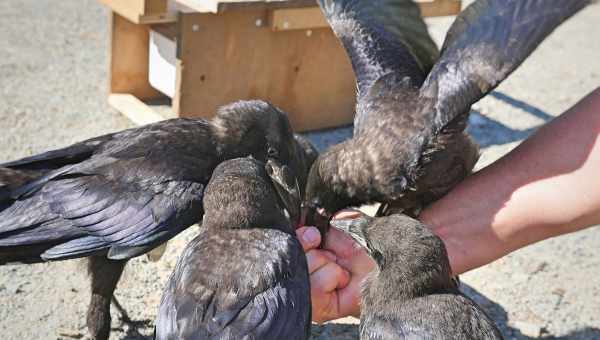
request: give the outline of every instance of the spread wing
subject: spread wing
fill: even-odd
[[[373,83],[379,78],[389,73],[395,73],[400,80],[408,76],[412,86],[420,87],[438,55],[437,47],[429,35],[426,26],[421,17],[418,6],[411,0],[378,0],[374,1],[348,0],[318,0],[323,12],[334,32],[342,43],[351,61],[357,81],[357,109],[355,121],[355,126],[360,126],[366,117],[367,111],[363,109],[363,101]]]
[[[440,58],[431,71],[421,90],[423,97],[427,98],[426,105],[432,105],[435,112],[435,127],[438,131],[458,116],[468,111],[471,105],[491,91],[523,62],[535,49],[555,28],[590,2],[585,0],[478,0],[461,12],[447,34]]]
[[[310,293],[305,258],[297,241],[290,248],[291,235],[282,235],[260,239],[252,231],[237,238],[235,234],[221,238],[203,233],[191,242],[183,252],[164,292],[156,323],[156,339],[303,339],[308,338],[310,323]],[[228,247],[219,243],[226,239]],[[270,234],[283,233],[271,230]]]
[[[77,157],[65,156],[65,152],[59,152],[61,160],[56,160],[55,151],[5,165],[22,169],[37,167],[48,169],[50,165],[71,160],[75,162],[47,172],[40,177],[10,191],[8,200],[4,200],[0,214],[0,263],[21,260],[16,255],[21,249],[34,249],[37,254],[24,251],[23,260],[30,263],[36,254],[39,261],[63,259],[107,252],[109,258],[118,259],[130,258],[146,252],[202,218],[202,197],[204,186],[217,162],[211,154],[212,145],[206,135],[204,123],[181,120],[163,122],[136,129],[124,131],[97,145],[93,151]],[[194,139],[197,143],[181,142]]]

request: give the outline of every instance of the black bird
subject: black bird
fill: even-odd
[[[384,203],[382,215],[403,211],[416,216],[422,206],[441,197],[470,173],[478,157],[478,148],[464,132],[471,105],[491,91],[523,62],[545,37],[564,21],[588,4],[588,0],[478,0],[460,13],[448,32],[439,59],[428,74],[418,67],[410,50],[374,18],[373,12],[384,13],[399,0],[319,0],[322,11],[350,57],[357,80],[357,115],[363,117],[352,139],[334,146],[320,155],[311,169],[306,190],[306,222],[318,224],[325,232],[331,214],[344,207],[374,202]]]
[[[395,214],[386,217],[372,218],[366,215],[356,219],[332,220],[332,226],[345,232],[364,248],[376,263],[376,267],[363,282],[361,297],[360,338],[364,340],[411,339],[502,339],[503,337],[493,322],[477,304],[460,292],[455,281],[451,278],[451,270],[443,241],[417,220],[402,214]]]
[[[110,302],[126,260],[145,253],[202,219],[202,200],[204,189],[215,167],[226,159],[250,155],[264,161],[268,155],[276,157],[296,171],[306,171],[308,155],[297,155],[305,149],[295,141],[286,114],[264,101],[241,101],[220,108],[213,120],[191,119],[173,119],[87,140],[71,146],[0,165],[6,173],[13,172],[5,178],[16,178],[16,174],[29,174],[37,172],[41,175],[23,181],[21,186],[5,184],[0,200],[0,264],[15,262],[30,263],[90,256],[89,269],[91,276],[92,294],[87,319],[88,327],[94,339],[107,339],[110,331]]]
[[[295,236],[294,229],[281,209],[300,209],[301,198],[294,177],[289,177],[289,171],[275,163],[268,163],[265,172],[265,164],[250,158],[240,158],[221,163],[215,170],[205,192],[203,227],[199,235],[188,244],[182,253],[164,291],[156,322],[155,339],[161,340],[176,339],[309,339],[311,317],[310,290],[306,260],[302,247]]]

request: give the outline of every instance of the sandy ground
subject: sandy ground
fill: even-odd
[[[0,161],[6,161],[65,145],[90,137],[130,127],[131,123],[106,105],[108,32],[106,11],[93,0],[0,0]],[[462,277],[465,291],[476,299],[494,318],[507,338],[528,339],[537,337],[571,339],[600,339],[600,229],[595,228],[550,240],[528,247]],[[497,159],[519,143],[538,127],[562,112],[600,84],[600,25],[600,6],[596,5],[587,9],[557,30],[531,57],[525,64],[492,94],[474,106],[469,131],[484,148],[478,168]],[[0,339],[60,339],[85,338],[85,312],[89,296],[88,281],[81,261],[68,261],[59,263],[0,267]],[[114,313],[112,339],[149,339],[162,287],[186,241],[195,234],[194,227],[171,242],[163,260],[151,264],[144,256],[130,261],[116,295],[138,325],[141,336],[120,322],[118,313]],[[313,328],[316,339],[353,339],[357,337],[356,320],[346,319]],[[349,136],[347,128],[310,135],[321,147]],[[439,44],[452,18],[430,20],[431,31]]]

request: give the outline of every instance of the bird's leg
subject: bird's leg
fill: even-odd
[[[110,310],[110,305],[113,294],[124,268],[126,261],[121,261],[109,260],[103,255],[91,256],[88,263],[88,270],[91,277],[91,299],[87,315],[87,325],[90,333],[93,340],[105,340],[109,339],[111,321]]]

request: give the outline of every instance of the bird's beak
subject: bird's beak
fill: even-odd
[[[369,251],[368,245],[366,239],[364,230],[369,224],[372,218],[364,214],[358,218],[350,219],[332,219],[330,222],[331,226],[345,233],[350,236],[353,240],[363,247],[365,250]]]
[[[320,246],[322,249],[323,243],[324,245],[325,236],[329,229],[329,225],[331,218],[331,214],[327,213],[325,209],[317,206],[317,205],[305,202],[302,206],[302,212],[301,225],[304,226],[305,225],[316,226],[321,234],[322,241]]]
[[[288,212],[292,226],[297,227],[300,223],[301,205],[302,201],[299,186],[296,178],[293,174],[291,170],[287,165],[283,165],[274,159],[269,159],[266,163],[265,168],[273,183],[283,207]]]

